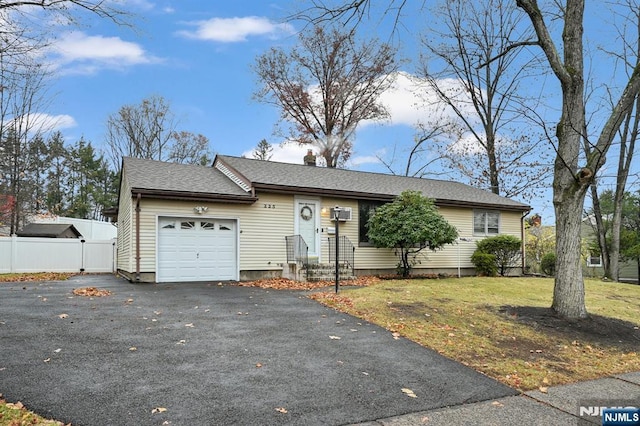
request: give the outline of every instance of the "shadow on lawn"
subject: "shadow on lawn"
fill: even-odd
[[[507,306],[500,307],[499,312],[510,318],[539,330],[544,330],[568,339],[589,341],[604,346],[629,346],[636,349],[640,348],[640,328],[638,324],[614,318],[591,314],[587,319],[569,320],[559,317],[551,308],[524,306]]]

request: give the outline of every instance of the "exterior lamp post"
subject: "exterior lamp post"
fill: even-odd
[[[339,290],[339,227],[340,213],[344,210],[337,205],[333,210],[333,219],[335,222],[335,240],[336,238],[335,245],[335,293],[337,294]]]

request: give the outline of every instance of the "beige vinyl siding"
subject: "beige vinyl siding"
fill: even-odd
[[[473,268],[470,258],[476,247],[476,241],[482,239],[473,235],[473,210],[468,208],[439,207],[439,211],[449,223],[458,229],[459,237],[470,241],[460,241],[456,244],[447,245],[441,250],[434,252],[427,249],[423,250],[417,259],[421,262],[415,265],[415,269],[428,268],[455,268],[459,266],[463,268]],[[341,235],[347,234],[350,240],[356,245],[355,260],[356,269],[394,269],[399,261],[391,249],[378,249],[374,247],[358,247],[358,210],[356,201],[353,211],[355,220],[340,227]],[[501,212],[500,233],[513,235],[521,239],[520,228],[521,213],[517,212]]]
[[[295,233],[294,225],[296,216],[294,196],[268,193],[257,193],[258,201],[252,204],[241,204],[189,201],[178,201],[141,198],[140,235],[141,273],[156,273],[157,223],[158,217],[166,216],[196,218],[234,219],[238,221],[239,243],[239,271],[280,271],[286,262],[286,250],[285,237]],[[355,246],[355,268],[362,270],[394,269],[398,261],[392,250],[358,246],[359,214],[357,200],[350,200],[331,198],[320,198],[321,216],[319,234],[321,251],[320,262],[329,263],[328,238],[335,236],[327,230],[336,226],[329,216],[329,210],[336,205],[352,208],[352,221],[340,222],[340,235],[348,237]],[[440,211],[450,223],[458,229],[461,237],[470,239],[469,241],[447,246],[436,253],[425,250],[416,269],[427,268],[457,268],[459,259],[461,268],[471,268],[470,257],[475,249],[475,243],[479,238],[473,235],[473,209],[442,207]],[[119,249],[118,256],[119,268],[132,273],[135,268],[135,215],[133,211],[135,200],[130,195],[130,188],[123,178],[119,214]],[[520,212],[501,212],[500,231],[520,238]],[[208,207],[205,214],[200,215],[193,213],[196,206]]]
[[[135,255],[132,250],[134,236],[132,232],[133,224],[133,203],[131,195],[131,189],[126,178],[123,173],[118,210],[118,233],[117,244],[118,248],[117,255],[117,268],[129,272],[133,272],[133,258]]]
[[[634,260],[632,261],[623,262],[620,266],[620,271],[619,275],[620,279],[634,280],[638,280],[638,263]]]
[[[163,216],[202,218],[234,219],[238,221],[239,229],[239,270],[281,270],[286,259],[285,236],[293,234],[293,196],[270,194],[258,194],[259,201],[251,205],[241,204],[159,200],[155,199],[143,199],[141,205],[141,272],[155,272],[156,265],[157,218]],[[196,215],[193,209],[197,206],[203,206],[208,208],[205,214]]]

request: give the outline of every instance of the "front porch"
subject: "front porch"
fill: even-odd
[[[304,239],[301,235],[293,235],[285,237],[287,261],[283,268],[282,277],[292,279],[298,281],[332,281],[336,279],[336,260],[338,264],[338,276],[340,280],[349,280],[355,278],[355,267],[354,263],[355,255],[355,247],[345,235],[338,238],[338,247],[336,247],[336,237],[327,237],[328,249],[328,262],[319,262],[318,257],[314,256],[310,257],[308,246]],[[336,248],[338,253],[336,259]]]

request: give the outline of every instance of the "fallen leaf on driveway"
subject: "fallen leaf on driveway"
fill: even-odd
[[[189,323],[184,325],[186,326],[184,327],[188,327],[192,328],[194,327],[193,323]]]
[[[334,336],[330,335],[329,338],[333,340],[340,340],[341,338],[342,337],[336,336]]]
[[[541,392],[546,394],[548,391],[548,387],[542,386],[539,387],[540,392]]]
[[[43,361],[46,363],[50,362],[50,360],[52,359],[48,358]]]
[[[87,287],[83,288],[73,289],[73,294],[80,296],[97,297],[108,296],[112,294],[110,290],[99,289],[95,287]]]
[[[395,340],[399,340],[400,338],[400,334],[397,332],[393,332],[392,335]]]
[[[417,396],[411,389],[405,388],[401,388],[402,392],[406,394],[408,396],[413,398],[417,398]]]
[[[502,407],[505,405],[497,401],[493,401],[491,404],[494,406],[498,407]]]
[[[130,346],[129,351],[137,351],[137,347],[131,347]]]
[[[60,351],[63,349],[59,348],[53,351],[56,353],[62,352]]]
[[[261,363],[257,363],[256,366],[256,368],[261,368],[263,365]]]
[[[285,414],[289,412],[283,407],[279,407],[274,409],[279,412]]]
[[[162,413],[167,411],[167,409],[163,407],[157,407],[152,410],[152,414],[158,413]]]
[[[178,345],[184,345],[186,342],[186,340],[181,340],[176,343]]]
[[[68,314],[64,313],[57,316],[62,319],[68,318]]]

